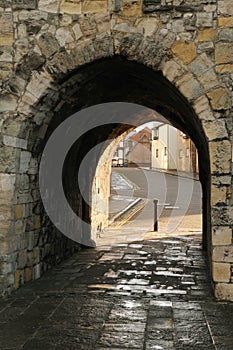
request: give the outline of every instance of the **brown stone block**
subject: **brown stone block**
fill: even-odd
[[[215,40],[217,34],[216,29],[212,28],[207,28],[209,29],[206,29],[198,31],[198,34],[196,40],[198,42],[202,42],[211,41]]]
[[[32,280],[32,267],[27,267],[26,269],[25,267],[24,274],[24,281],[26,282],[30,282],[28,281]]]
[[[14,277],[14,288],[17,289],[19,288],[21,279],[21,273],[18,269],[16,272],[15,270]]]
[[[218,64],[228,64],[228,63],[232,64],[233,51],[233,47],[232,43],[226,43],[220,42],[216,44],[215,53],[215,63]]]
[[[34,259],[34,264],[39,264],[40,260],[40,251],[39,247],[35,247],[33,251]]]
[[[217,227],[213,227],[212,244],[218,246],[231,245],[232,243],[232,230],[230,227],[224,226],[215,226]]]
[[[230,108],[230,100],[228,92],[226,88],[222,87],[217,87],[219,88],[215,88],[207,93],[207,95],[210,99],[210,101],[211,105],[214,110],[225,110]]]
[[[36,229],[40,229],[41,227],[41,220],[40,215],[36,215],[35,217],[34,224],[34,228]]]
[[[23,205],[19,204],[15,206],[15,210],[14,215],[15,220],[21,219],[23,216]]]
[[[80,14],[82,13],[81,8],[81,0],[62,0],[60,6],[60,12],[63,13],[76,14]]]
[[[233,263],[233,246],[231,245],[229,246],[217,246],[213,248],[213,261],[216,262]]]
[[[219,65],[215,67],[216,72],[221,74],[226,73],[232,73],[233,71],[233,64],[222,64],[224,65]]]
[[[174,43],[171,49],[174,54],[181,60],[186,64],[188,64],[192,62],[196,57],[196,47],[194,43],[192,42],[178,41]]]
[[[108,5],[107,0],[84,0],[82,4],[82,13],[106,13],[108,9]]]
[[[230,281],[231,273],[231,266],[230,264],[222,263],[213,263],[212,266],[213,278],[214,282],[228,282]]]
[[[13,33],[1,33],[0,36],[0,46],[12,46],[12,45],[14,41]]]
[[[218,20],[218,26],[221,27],[233,27],[233,17],[219,17]]]
[[[217,283],[215,287],[215,297],[220,300],[224,300],[233,301],[233,284],[227,283],[229,284],[223,283]]]
[[[211,205],[216,205],[220,203],[226,203],[226,187],[224,186],[220,187],[212,185],[211,190]]]
[[[132,17],[137,17],[141,16],[142,12],[142,4],[140,0],[139,1],[125,2],[122,7],[122,14],[123,16]]]

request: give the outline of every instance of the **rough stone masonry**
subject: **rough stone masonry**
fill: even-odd
[[[160,72],[183,97],[189,106],[195,113],[205,134],[208,144],[210,167],[211,200],[209,204],[211,211],[211,234],[208,239],[209,252],[213,285],[216,297],[222,299],[233,300],[233,253],[232,230],[233,221],[232,178],[232,91],[233,69],[233,11],[232,0],[143,0],[59,0],[0,0],[0,66],[1,88],[0,107],[0,190],[0,276],[1,294],[7,293],[32,279],[36,279],[53,264],[68,256],[79,247],[61,235],[50,223],[42,207],[38,184],[38,166],[41,155],[41,148],[55,115],[58,125],[62,107],[67,103],[76,107],[81,99],[78,88],[84,79],[79,71],[84,65],[120,55],[130,62],[134,61],[154,71]],[[82,200],[78,195],[77,204],[77,211],[82,212]]]

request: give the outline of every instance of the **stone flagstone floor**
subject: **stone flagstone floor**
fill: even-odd
[[[11,295],[8,299],[0,301],[0,349],[48,350],[52,349],[103,350],[116,350],[135,349],[148,350],[156,349],[173,350],[233,350],[233,303],[215,301],[212,295],[206,265],[206,257],[201,248],[201,235],[192,235],[148,240],[126,243],[121,243],[82,251],[60,265],[50,270],[39,280],[27,284]]]

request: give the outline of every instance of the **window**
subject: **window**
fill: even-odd
[[[158,128],[154,128],[152,132],[153,138],[153,140],[158,140],[159,136],[159,129]]]
[[[179,158],[182,158],[183,156],[183,150],[181,148],[179,151]]]
[[[190,152],[189,148],[186,148],[186,157],[188,158],[190,154]]]
[[[160,157],[159,156],[159,151],[160,150],[156,149],[156,158]]]
[[[164,156],[167,156],[167,147],[164,147]]]

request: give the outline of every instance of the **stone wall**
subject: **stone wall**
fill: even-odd
[[[1,130],[0,141],[0,209],[1,269],[0,273],[2,293],[17,288],[19,284],[38,277],[52,262],[59,260],[73,251],[74,247],[64,239],[60,239],[58,234],[50,235],[54,230],[42,210],[38,185],[38,166],[47,130],[52,120],[62,111],[66,114],[66,105],[70,106],[69,113],[86,106],[78,104],[78,86],[82,85],[83,77],[76,72],[79,68],[88,63],[119,55],[130,61],[135,61],[155,71],[160,71],[167,80],[180,92],[197,115],[208,140],[210,156],[211,177],[212,238],[209,238],[209,253],[211,257],[216,297],[233,300],[233,286],[232,227],[233,223],[232,198],[232,135],[233,11],[232,0],[146,0],[142,1],[110,0],[23,0],[18,1],[0,0],[0,65],[1,91],[0,110],[1,114],[0,125]],[[187,125],[184,110],[181,125],[188,134],[192,132]],[[193,136],[195,143],[199,142],[194,132]]]

